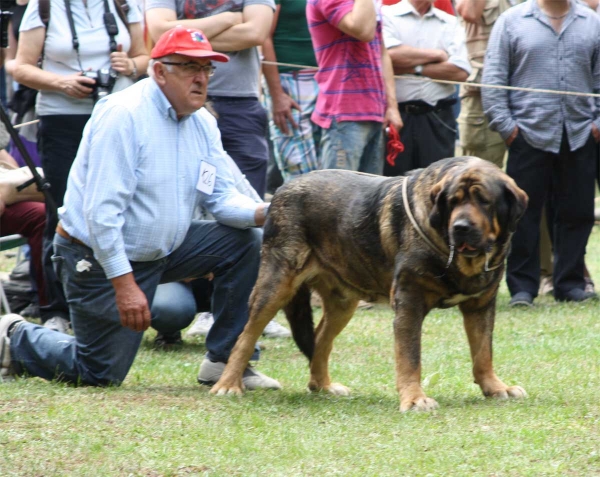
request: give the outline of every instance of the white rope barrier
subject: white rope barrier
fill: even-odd
[[[487,88],[529,92],[576,96],[591,97],[596,97],[600,98],[600,94],[569,91],[564,91],[541,89],[527,88],[499,85],[494,85],[478,83],[433,79],[426,77],[411,75],[395,75],[394,78],[404,78],[417,79],[423,81],[428,81],[445,84],[462,85],[473,87]],[[267,61],[263,60],[262,63],[266,65],[282,66],[291,67],[304,70],[316,70],[316,68],[312,66],[299,65],[295,64],[283,63]]]

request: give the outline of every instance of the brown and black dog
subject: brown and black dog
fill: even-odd
[[[279,189],[273,198],[265,228],[259,277],[250,299],[249,321],[234,348],[224,373],[211,392],[219,395],[243,392],[242,375],[264,328],[278,311],[283,308],[298,346],[311,362],[309,388],[344,396],[350,392],[345,386],[330,382],[328,362],[335,338],[349,322],[360,300],[389,300],[395,313],[394,328],[397,389],[400,396],[400,410],[431,410],[438,406],[436,401],[426,396],[421,386],[421,332],[423,320],[431,309],[458,305],[463,315],[472,357],[474,378],[486,396],[501,398],[526,396],[522,387],[505,385],[494,373],[492,363],[492,337],[495,315],[495,302],[512,234],[527,205],[527,195],[495,165],[475,157],[461,157],[438,161],[427,168],[414,171],[405,177],[389,178],[339,170],[314,172],[296,179]],[[324,314],[318,326],[314,328],[310,303],[311,289],[322,297]]]

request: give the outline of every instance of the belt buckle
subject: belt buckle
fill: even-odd
[[[419,113],[421,109],[419,106],[411,104],[409,104],[405,106],[405,108],[406,112],[410,114],[419,114]]]

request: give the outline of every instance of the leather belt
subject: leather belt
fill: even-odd
[[[431,106],[431,105],[423,101],[418,100],[410,102],[398,103],[399,111],[404,112],[410,114],[417,115],[426,114],[430,112],[438,112],[447,109],[451,108],[457,102],[457,98],[449,98],[445,99],[439,100],[435,106]]]
[[[73,243],[85,246],[87,247],[87,245],[81,241],[71,236],[62,226],[60,222],[59,222],[56,228],[56,233],[65,239]]]

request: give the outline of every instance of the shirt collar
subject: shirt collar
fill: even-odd
[[[406,0],[402,0],[393,6],[393,12],[392,12],[394,16],[403,16],[408,14],[412,14],[416,16],[416,17],[420,17],[420,15],[413,6],[410,1]],[[441,14],[442,12],[438,9],[433,7],[433,4],[430,9],[424,16],[425,18],[434,16],[445,23],[447,19]]]
[[[190,115],[186,115],[179,120],[176,112],[165,95],[156,82],[153,78],[148,78],[148,85],[150,96],[153,102],[154,102],[162,117],[171,119],[177,122],[187,119]]]
[[[536,0],[529,0],[527,6],[528,7],[524,9],[523,16],[533,16],[538,19],[543,16],[545,17],[541,9]],[[569,0],[569,12],[567,16],[568,17],[574,14],[581,17],[585,17],[585,14],[578,8],[579,6],[576,0]]]

